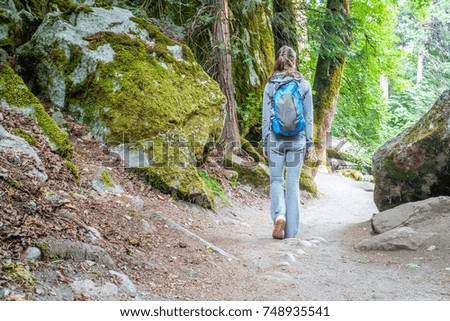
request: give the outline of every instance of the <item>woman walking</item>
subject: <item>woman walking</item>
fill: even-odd
[[[279,239],[296,237],[298,230],[300,215],[300,199],[299,182],[303,159],[313,158],[312,146],[313,116],[311,86],[303,77],[296,67],[296,54],[294,50],[286,45],[278,50],[274,70],[264,90],[263,105],[262,135],[264,156],[269,159],[270,179],[271,216],[274,223],[273,238]],[[284,179],[284,170],[286,166],[286,183]]]

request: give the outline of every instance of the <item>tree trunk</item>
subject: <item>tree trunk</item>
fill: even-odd
[[[313,88],[315,92],[314,99],[314,122],[315,132],[316,154],[320,162],[324,162],[326,158],[327,138],[330,132],[331,126],[336,110],[346,56],[344,48],[342,52],[335,56],[327,56],[321,50],[317,64]],[[340,15],[349,17],[350,11],[350,0],[327,0],[327,8],[333,16]],[[345,46],[349,46],[351,41],[349,30],[340,30],[339,37],[345,38]]]
[[[299,4],[304,0],[273,0],[273,7],[274,16],[273,23],[273,30],[275,38],[275,49],[276,51],[285,45],[292,47],[298,55],[304,47],[306,42],[306,16],[302,10],[301,11]]]
[[[227,100],[225,108],[225,120],[222,135],[222,142],[227,150],[236,148],[240,148],[240,137],[237,119],[237,105],[234,93],[232,78],[232,71],[230,37],[229,24],[229,13],[228,0],[212,0],[212,5],[216,12],[215,16],[216,20],[213,26],[213,35],[215,42],[214,54],[216,66],[215,78]]]

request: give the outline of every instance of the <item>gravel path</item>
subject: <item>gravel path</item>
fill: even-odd
[[[213,243],[238,257],[241,261],[236,264],[236,280],[229,280],[236,285],[235,299],[250,300],[450,300],[450,272],[446,269],[450,264],[448,252],[440,253],[429,251],[359,252],[354,249],[354,245],[371,235],[370,219],[377,210],[373,202],[372,185],[366,182],[356,182],[344,177],[332,174],[319,174],[316,179],[319,189],[323,194],[320,199],[310,200],[303,207],[299,238],[279,241],[271,238],[272,226],[268,213],[269,203],[267,199],[258,200],[257,204],[249,207],[236,205],[233,209],[224,212],[224,223],[218,228],[211,229],[209,236]]]

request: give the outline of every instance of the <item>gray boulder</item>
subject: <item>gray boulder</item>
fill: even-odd
[[[362,241],[356,247],[363,250],[385,250],[408,249],[415,250],[421,247],[427,247],[431,246],[439,250],[447,250],[448,244],[450,244],[450,197],[446,196],[442,196],[421,201],[404,204],[374,215],[371,220],[373,232],[380,234]]]
[[[400,204],[422,200],[432,197],[443,195],[450,195],[450,91],[445,91],[427,114],[422,117],[416,124],[385,144],[376,151],[373,157],[373,165],[375,181],[374,198],[377,207],[381,211],[394,207]]]
[[[23,76],[36,91],[46,95],[56,107],[67,108],[76,120],[90,127],[92,135],[95,139],[114,145],[133,143],[139,152],[130,154],[132,160],[144,153],[143,162],[136,163],[124,158],[125,165],[138,168],[152,185],[167,193],[209,207],[214,206],[214,197],[210,189],[198,175],[196,166],[204,158],[205,144],[220,137],[223,121],[223,108],[224,98],[217,83],[211,79],[197,63],[188,47],[165,36],[153,25],[146,20],[134,17],[130,11],[113,7],[109,10],[101,8],[92,8],[92,12],[81,12],[67,16],[58,11],[47,14],[32,39],[17,50]]]
[[[440,196],[442,197],[431,198],[426,200],[404,204],[389,210],[384,211],[374,215],[371,221],[373,230],[377,233],[382,233],[400,227],[407,226],[421,232],[444,233],[450,233],[450,197],[446,196]]]
[[[108,192],[109,193],[120,194],[124,193],[124,191],[123,187],[115,182],[111,176],[108,170],[104,169],[103,169],[98,172],[98,173],[96,177],[92,182],[92,187],[101,195],[102,195]]]
[[[48,180],[48,175],[46,174],[44,165],[38,155],[32,147],[22,138],[11,134],[0,125],[0,155],[12,164],[17,167],[29,177],[34,180],[43,182]]]
[[[408,227],[400,227],[361,241],[360,243],[356,245],[356,248],[364,251],[371,250],[398,250],[403,249],[412,250],[416,250],[423,244],[423,240],[424,236],[419,233]]]
[[[82,261],[89,260],[104,265],[109,268],[114,268],[115,266],[114,262],[107,252],[102,248],[92,245],[80,242],[76,242],[65,239],[51,237],[47,237],[40,240],[38,246],[41,250],[44,257],[52,260],[59,259]]]

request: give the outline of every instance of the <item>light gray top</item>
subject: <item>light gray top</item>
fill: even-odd
[[[276,83],[285,82],[293,78],[289,76],[285,76],[284,73],[279,73],[270,81],[266,84],[263,96],[262,135],[263,149],[266,153],[267,147],[268,137],[271,131],[271,122],[274,117],[274,112],[272,102],[273,97],[275,93],[275,89]],[[307,151],[312,150],[313,146],[312,133],[313,135],[313,108],[311,88],[310,83],[306,80],[302,78],[295,78],[299,84],[299,91],[303,98],[303,115],[306,124],[305,128],[306,146]]]

